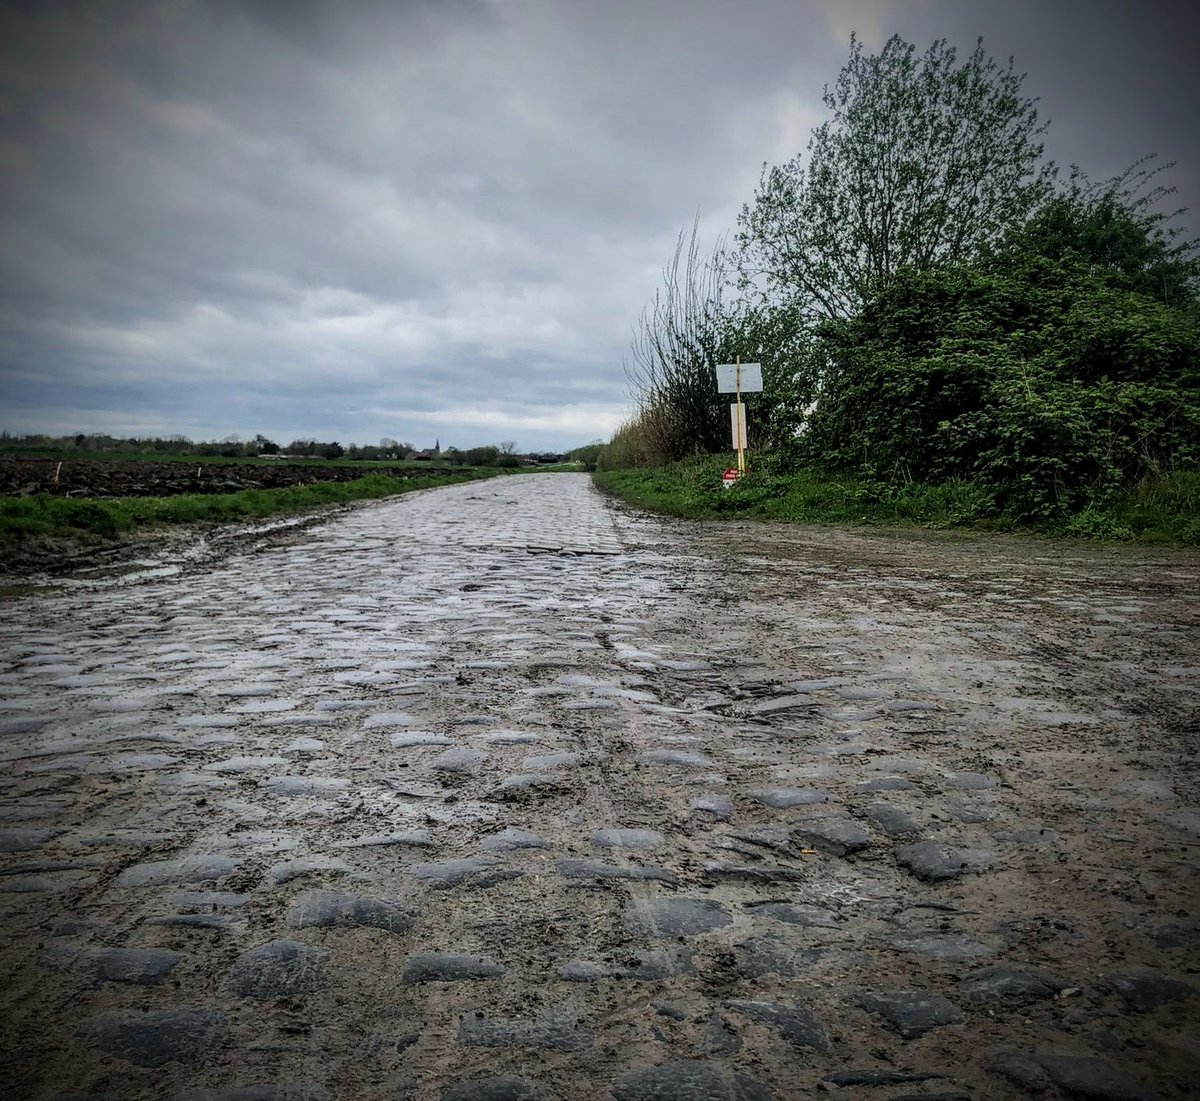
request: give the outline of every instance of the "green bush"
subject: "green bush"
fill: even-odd
[[[1030,521],[1072,515],[1149,477],[1195,468],[1200,461],[1200,323],[1195,312],[1152,301],[1138,292],[1109,287],[1102,275],[1078,265],[1037,258],[1014,270],[989,272],[963,266],[896,277],[854,320],[828,324],[822,332],[832,361],[823,398],[795,452],[799,462],[853,471],[861,477],[889,482],[966,480],[988,486],[999,507]]]

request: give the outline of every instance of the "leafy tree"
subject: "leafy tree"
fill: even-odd
[[[852,37],[849,60],[823,98],[833,117],[814,131],[805,155],[763,171],[754,201],[744,207],[739,220],[743,278],[748,283],[762,278],[765,291],[811,317],[848,318],[892,275],[909,266],[923,271],[938,263],[960,263],[1028,217],[1051,190],[1054,166],[1042,163],[1043,146],[1035,101],[1021,95],[1023,76],[1014,72],[1012,60],[1003,69],[982,49],[982,39],[963,64],[945,40],[937,40],[918,58],[914,46],[894,35],[875,56],[864,52],[861,42]]]
[[[1170,224],[1178,213],[1163,210],[1163,201],[1176,190],[1155,180],[1173,165],[1147,167],[1154,157],[1146,157],[1110,181],[1092,182],[1077,168],[1073,168],[1067,186],[1050,197],[1026,222],[1013,228],[996,248],[988,250],[993,268],[1006,268],[1049,256],[1081,265],[1100,275],[1109,287],[1134,291],[1167,305],[1179,306],[1195,300],[1200,269],[1197,259],[1197,242],[1183,239],[1181,228]]]
[[[473,466],[484,466],[494,464],[499,453],[498,447],[492,445],[470,448],[464,452],[466,464]]]
[[[604,444],[602,440],[596,439],[585,445],[573,449],[567,452],[565,458],[571,461],[580,463],[586,471],[594,471],[597,465],[597,461]]]

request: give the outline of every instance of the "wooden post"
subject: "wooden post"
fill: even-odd
[[[745,456],[742,444],[744,430],[742,418],[742,402],[740,384],[740,354],[735,359],[736,413],[736,438],[738,457],[738,469],[740,475],[745,473]]]

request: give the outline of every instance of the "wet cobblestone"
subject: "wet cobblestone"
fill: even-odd
[[[293,540],[198,569],[82,581],[6,601],[0,624],[0,908],[4,920],[2,1096],[41,1101],[74,1097],[206,1101],[605,1101],[784,1101],[822,1095],[875,1098],[1186,1097],[1195,1083],[1196,779],[1188,722],[1200,702],[1194,562],[1108,581],[1104,561],[903,542],[821,533],[793,537],[639,517],[604,502],[582,476],[530,475],[414,495],[352,511]],[[1122,671],[1134,656],[1158,683]]]

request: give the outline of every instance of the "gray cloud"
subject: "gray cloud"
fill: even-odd
[[[822,116],[820,88],[838,72],[851,24],[873,42],[896,30],[919,42],[944,33],[968,47],[978,32],[995,54],[1013,53],[1053,118],[1052,153],[1106,174],[1151,149],[1181,157],[1193,80],[1184,41],[1161,36],[1164,21],[1113,5],[908,3],[675,0],[655,3],[492,0],[326,3],[319,0],[111,0],[89,3],[0,4],[0,168],[4,181],[0,270],[0,391],[4,428],[304,435],[369,440],[385,435],[468,444],[506,436],[528,447],[567,446],[608,432],[627,405],[622,360],[633,321],[656,284],[679,227],[699,209],[707,237],[729,229],[762,164],[793,155]],[[1186,193],[1196,194],[1194,160],[1176,173]]]

